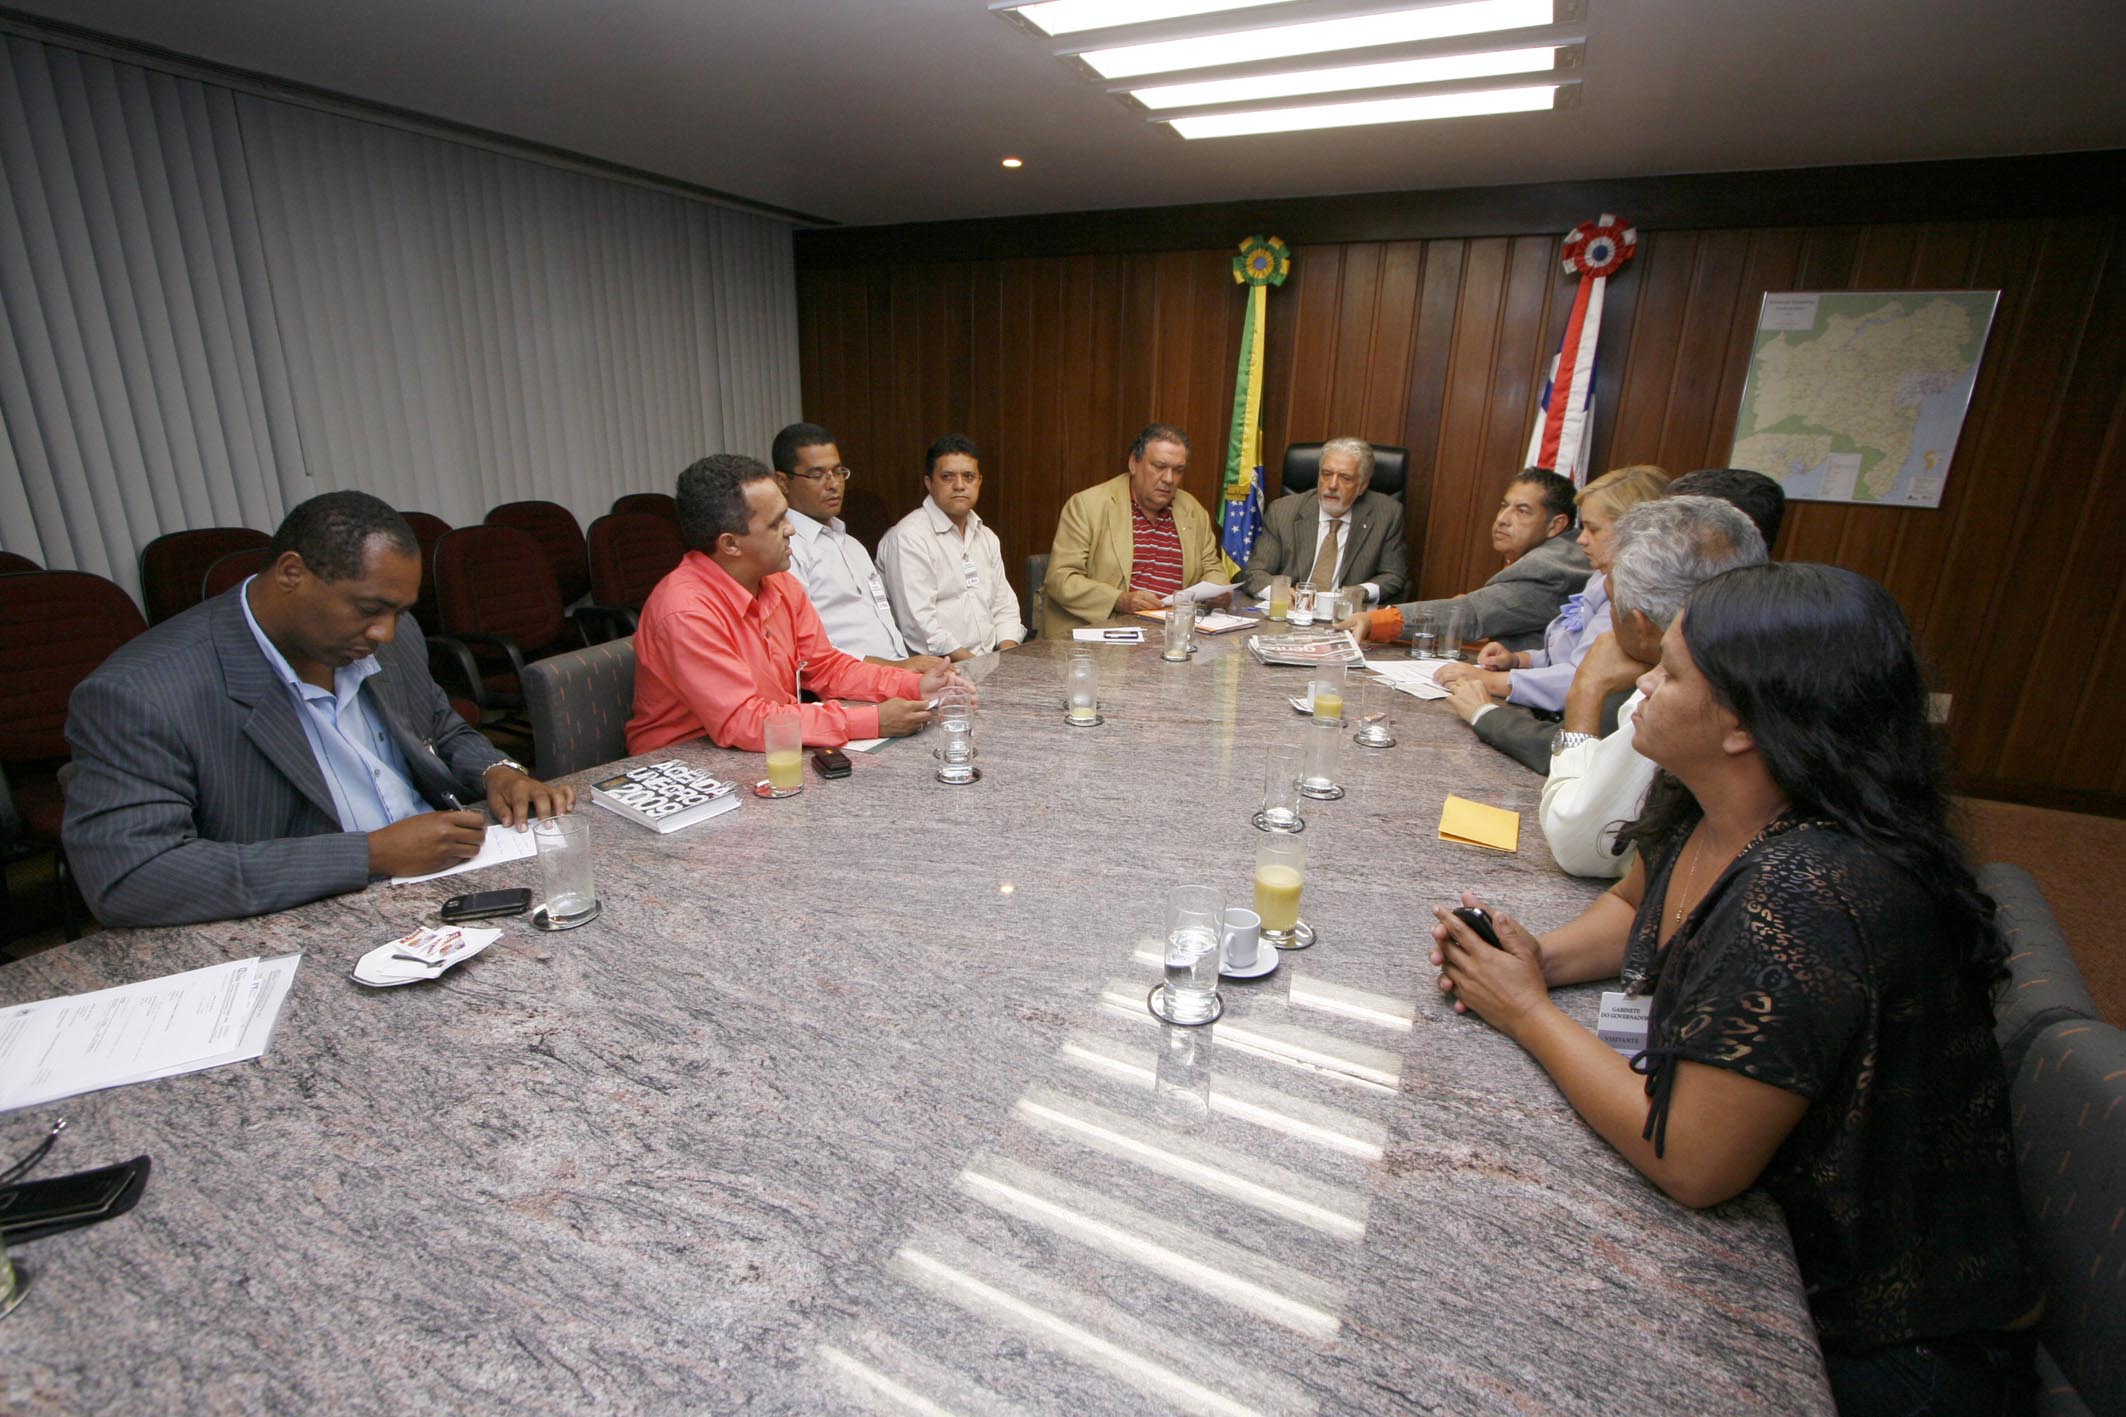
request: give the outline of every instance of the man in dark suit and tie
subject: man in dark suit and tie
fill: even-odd
[[[1322,448],[1316,489],[1280,497],[1266,509],[1261,529],[1246,564],[1243,585],[1251,595],[1262,596],[1275,575],[1288,575],[1294,585],[1333,590],[1348,586],[1363,586],[1369,604],[1391,601],[1407,588],[1407,559],[1402,506],[1391,497],[1370,491],[1374,461],[1371,445],[1355,437],[1328,440]]]
[[[267,566],[244,584],[156,627],[125,645],[75,689],[66,726],[76,771],[68,789],[63,845],[92,910],[107,925],[163,925],[261,914],[365,886],[372,878],[433,872],[477,855],[486,835],[482,816],[459,805],[484,797],[497,822],[514,826],[573,808],[574,793],[536,781],[458,717],[428,671],[424,639],[406,612],[420,590],[419,542],[398,512],[369,494],[343,490],[314,498],[291,511],[268,548]]]

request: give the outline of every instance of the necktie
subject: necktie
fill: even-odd
[[[1338,557],[1337,538],[1343,518],[1333,518],[1326,527],[1315,560],[1309,583],[1314,589],[1334,589]]]

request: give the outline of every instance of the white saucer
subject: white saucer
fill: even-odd
[[[1264,977],[1276,970],[1281,962],[1280,952],[1273,947],[1259,944],[1255,965],[1247,969],[1238,969],[1227,966],[1221,957],[1220,978],[1233,980],[1250,980]]]
[[[1294,710],[1304,715],[1312,716],[1312,710],[1311,691],[1307,696],[1288,696],[1288,702]]]

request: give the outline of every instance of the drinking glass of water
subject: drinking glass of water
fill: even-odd
[[[1189,1027],[1210,1023],[1222,1013],[1222,1001],[1218,993],[1222,900],[1216,887],[1189,885],[1172,888],[1167,897],[1163,982],[1147,998],[1151,1013],[1167,1022]]]
[[[532,826],[544,900],[533,916],[532,923],[539,928],[553,930],[573,928],[594,918],[601,910],[594,882],[590,821],[584,812],[537,820]]]
[[[976,754],[973,739],[975,704],[971,687],[953,679],[940,693],[937,712],[941,741],[935,753],[939,763],[935,779],[946,784],[962,785],[979,781],[982,773],[975,765]]]
[[[1261,806],[1250,820],[1257,829],[1280,834],[1295,834],[1304,831],[1306,824],[1299,811],[1300,801],[1299,783],[1303,754],[1298,744],[1277,744],[1267,748],[1264,790]]]

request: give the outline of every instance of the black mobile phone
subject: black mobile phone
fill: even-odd
[[[1453,909],[1452,914],[1466,924],[1483,940],[1495,948],[1504,949],[1487,912],[1479,907],[1460,906]]]
[[[532,893],[529,887],[471,893],[451,898],[440,909],[441,918],[446,924],[520,914],[529,909]]]
[[[851,760],[843,752],[833,749],[815,749],[811,756],[814,767],[823,778],[833,779],[848,777],[852,772]]]

